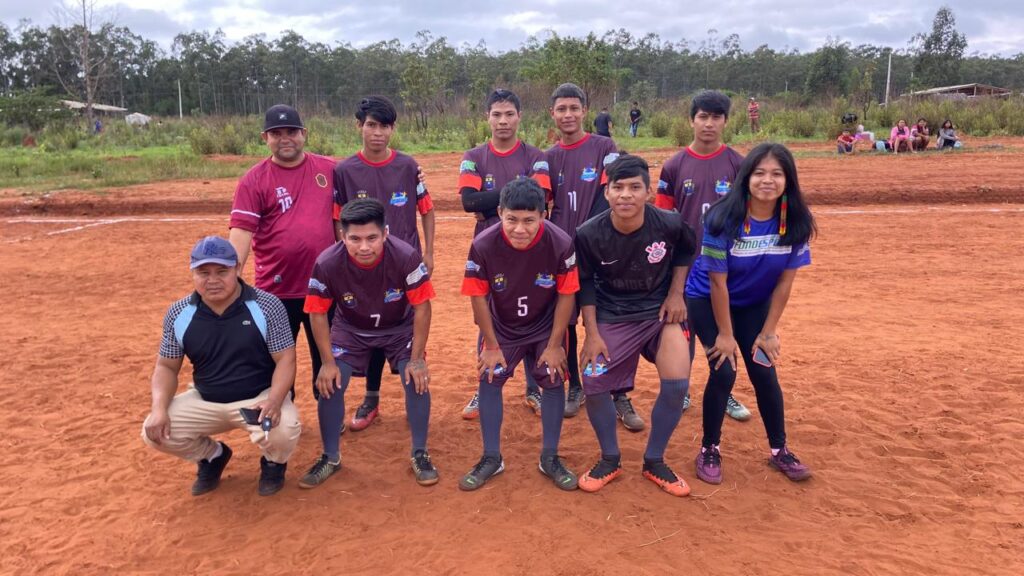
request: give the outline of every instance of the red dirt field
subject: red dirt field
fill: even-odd
[[[298,399],[304,430],[283,491],[270,499],[257,497],[258,453],[241,432],[225,435],[236,454],[218,491],[197,499],[188,494],[195,467],[145,448],[138,435],[149,406],[149,380],[166,307],[190,290],[186,253],[202,234],[225,233],[232,182],[153,184],[104,195],[53,194],[51,206],[24,208],[18,198],[1,199],[0,256],[7,299],[0,310],[1,379],[4,464],[0,469],[0,574],[227,574],[402,573],[431,574],[965,574],[1024,574],[1024,425],[1021,281],[1024,276],[1024,163],[1021,155],[990,152],[945,155],[801,159],[801,178],[814,199],[821,234],[812,247],[814,264],[800,273],[781,326],[784,355],[780,367],[791,447],[816,471],[813,480],[795,485],[766,466],[767,445],[760,419],[724,425],[724,484],[714,488],[695,479],[692,460],[699,443],[705,362],[693,363],[694,402],[671,441],[666,460],[693,486],[693,496],[675,500],[643,480],[639,472],[646,433],[620,432],[626,474],[598,494],[560,492],[536,471],[541,422],[522,404],[522,377],[507,386],[503,445],[507,471],[477,493],[461,493],[456,480],[476,462],[481,449],[478,425],[459,418],[472,389],[474,332],[468,300],[457,293],[473,222],[455,208],[454,196],[440,193],[436,290],[430,343],[433,404],[430,446],[443,480],[430,489],[412,481],[401,393],[393,376],[384,380],[381,423],[342,438],[345,469],[317,490],[300,490],[297,478],[320,452],[305,339],[299,345]],[[597,443],[585,415],[565,422],[561,454],[580,474],[598,458]],[[452,190],[458,155],[422,158],[434,190]],[[633,401],[648,417],[657,392],[654,370],[643,366]],[[735,394],[754,408],[750,383],[741,375]],[[347,397],[350,415],[360,399],[362,381],[356,379]]]

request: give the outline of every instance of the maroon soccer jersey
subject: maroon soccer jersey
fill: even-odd
[[[718,151],[706,156],[699,155],[687,147],[664,163],[659,181],[655,204],[661,208],[678,210],[686,222],[697,235],[696,247],[700,247],[703,230],[703,215],[711,205],[730,191],[739,167],[744,157],[728,146],[722,145]]]
[[[549,197],[551,193],[551,183],[549,175],[549,166],[544,153],[537,148],[518,140],[512,149],[504,153],[496,151],[489,140],[488,142],[466,152],[460,164],[459,189],[461,194],[489,194],[493,196],[488,204],[488,209],[482,212],[486,220],[477,222],[474,237],[497,221],[497,208],[501,190],[509,182],[520,176],[531,176],[546,192]]]
[[[380,260],[369,266],[363,266],[350,257],[342,240],[326,250],[318,257],[309,280],[304,310],[308,313],[327,313],[332,303],[337,302],[332,329],[332,343],[339,343],[343,332],[371,335],[397,334],[411,329],[414,315],[412,307],[433,298],[435,294],[427,270],[418,251],[404,241],[388,236]]]
[[[360,152],[342,161],[334,168],[335,218],[339,218],[341,209],[347,202],[360,198],[376,198],[385,206],[385,222],[389,233],[413,246],[418,251],[422,251],[417,226],[417,214],[427,214],[433,207],[428,191],[418,180],[419,167],[413,158],[405,154],[392,150],[390,158],[380,163],[369,162]]]
[[[617,147],[612,139],[594,134],[588,134],[578,142],[568,146],[558,143],[546,151],[552,180],[553,206],[550,217],[551,221],[574,238],[578,227],[593,216],[607,208],[607,203],[602,194],[602,186],[607,182],[604,168],[618,157]],[[595,212],[595,206],[601,208]]]
[[[568,234],[554,226],[542,224],[537,236],[527,248],[520,250],[511,246],[500,224],[488,228],[475,238],[471,246],[462,287],[463,296],[489,296],[489,306],[499,344],[503,346],[515,346],[534,342],[550,337],[558,294],[575,294],[579,288],[574,245]]]
[[[273,163],[269,158],[259,163],[248,171],[239,182],[235,192],[230,219],[230,227],[253,232],[252,250],[254,257],[256,287],[271,293],[280,298],[300,298],[305,295],[309,273],[318,255],[335,242],[332,215],[332,187],[334,159],[305,152],[305,160],[296,167],[286,168]]]

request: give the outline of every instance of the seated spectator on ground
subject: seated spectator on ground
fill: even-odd
[[[961,144],[960,140],[956,134],[954,127],[951,121],[946,119],[941,126],[937,138],[937,149],[954,148],[959,148]]]
[[[875,138],[875,133],[866,131],[863,124],[859,124],[856,128],[856,132],[854,134],[854,138],[860,143],[866,143],[870,146],[874,146]]]
[[[926,150],[930,140],[930,131],[927,120],[923,118],[919,118],[916,124],[911,129],[911,139],[913,151],[919,151]]]
[[[892,128],[889,141],[889,147],[896,155],[900,152],[912,152],[911,145],[911,131],[905,119],[900,119],[897,123],[897,125]]]
[[[294,342],[285,307],[276,296],[245,284],[239,276],[237,252],[227,239],[212,236],[201,239],[192,250],[190,267],[195,291],[171,305],[165,317],[161,342],[152,378],[152,408],[143,425],[143,442],[155,449],[198,465],[197,477],[190,490],[194,497],[216,489],[233,450],[210,436],[234,429],[244,430],[262,453],[258,493],[262,496],[274,494],[283,487],[287,461],[296,447],[300,436],[299,416],[290,394],[295,377],[296,359]],[[177,395],[179,372],[186,356],[192,365],[193,386]]]
[[[849,129],[844,129],[837,139],[836,141],[838,154],[842,155],[845,154],[851,154],[855,152],[855,146],[856,138],[851,134]]]

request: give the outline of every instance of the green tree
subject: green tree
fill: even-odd
[[[829,38],[826,44],[815,52],[812,56],[805,82],[805,94],[810,97],[820,97],[833,98],[846,92],[846,83],[849,65],[849,44]]]
[[[957,31],[955,17],[949,6],[943,6],[937,11],[929,34],[918,33],[911,40],[915,55],[914,64],[914,77],[922,86],[929,87],[952,85],[960,83],[960,70],[967,44],[965,35]]]

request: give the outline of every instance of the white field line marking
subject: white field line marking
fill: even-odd
[[[1024,212],[1024,207],[1008,208],[973,208],[927,207],[928,208],[860,209],[817,209],[813,210],[813,214],[840,215],[863,215],[886,214],[905,214],[928,213],[1015,213]]]

